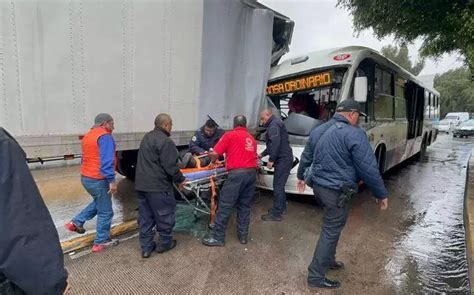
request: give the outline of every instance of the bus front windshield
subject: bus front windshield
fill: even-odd
[[[280,95],[272,95],[270,98],[275,106],[279,109],[283,119],[284,119],[293,113],[304,115],[324,122],[331,118],[334,113],[342,91],[341,90],[344,75],[347,69],[345,68],[338,68],[336,69],[330,70],[331,76],[331,81],[325,85],[309,89],[304,89],[287,93]]]

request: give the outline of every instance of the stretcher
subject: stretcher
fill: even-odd
[[[183,169],[181,171],[187,180],[186,184],[184,186],[185,192],[181,192],[177,187],[175,187],[183,199],[194,208],[194,214],[197,218],[201,214],[209,215],[209,227],[213,228],[217,207],[217,194],[218,188],[222,187],[223,184],[227,178],[227,173],[224,162],[217,162],[205,167],[200,167]],[[189,195],[190,192],[196,196],[193,200]],[[209,199],[205,198],[203,194],[209,195]]]

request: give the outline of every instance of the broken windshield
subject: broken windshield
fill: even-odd
[[[343,78],[347,68],[337,68],[324,71],[319,71],[309,74],[268,82],[267,93],[275,106],[280,112],[283,119],[286,119],[292,113],[304,115],[323,122],[331,118],[335,111],[337,103],[340,97]]]

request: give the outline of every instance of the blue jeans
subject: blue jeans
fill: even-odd
[[[83,226],[85,222],[93,218],[97,215],[97,224],[95,244],[99,244],[104,242],[110,240],[110,232],[113,214],[114,215],[112,206],[111,195],[108,193],[109,189],[109,184],[107,180],[99,180],[81,176],[81,182],[83,186],[92,197],[93,201],[76,216],[72,220],[73,223],[78,226]]]

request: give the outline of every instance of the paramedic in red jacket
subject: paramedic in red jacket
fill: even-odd
[[[101,113],[96,116],[94,125],[82,139],[82,151],[81,180],[82,184],[86,190],[92,197],[93,201],[69,222],[65,225],[67,229],[81,234],[85,233],[83,226],[85,222],[93,218],[97,215],[97,232],[92,251],[97,252],[109,247],[117,246],[118,240],[110,238],[110,233],[113,211],[111,197],[117,190],[117,186],[115,178],[116,148],[115,142],[111,132],[114,130],[114,120],[109,114]]]
[[[228,178],[224,184],[220,195],[215,226],[211,235],[207,238],[203,239],[203,244],[209,246],[224,246],[225,234],[229,219],[234,207],[237,206],[237,231],[239,240],[241,244],[246,244],[248,240],[248,234],[250,218],[251,205],[255,194],[256,172],[257,162],[256,141],[247,130],[245,116],[239,115],[234,118],[234,130],[226,132],[214,148],[214,152],[211,154],[214,160],[225,154],[226,158],[226,168],[228,172]]]

